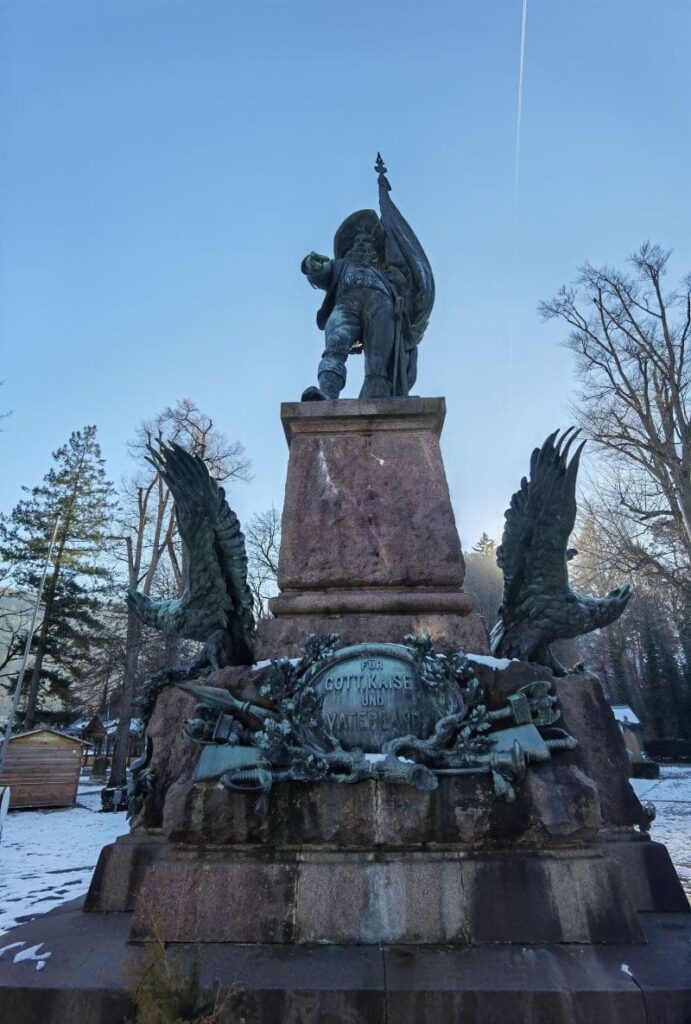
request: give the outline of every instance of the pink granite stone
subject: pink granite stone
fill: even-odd
[[[404,857],[364,855],[336,858],[332,855],[306,854],[301,856],[296,898],[296,942],[375,943],[457,942],[466,932],[466,909],[458,855],[426,853]]]
[[[488,774],[439,777],[439,788],[429,792],[373,780],[347,785],[334,782],[309,783],[281,782],[273,786],[268,797],[268,813],[261,817],[256,812],[256,795],[227,792],[220,782],[181,782],[172,786],[166,795],[163,832],[175,844],[253,845],[280,848],[400,849],[449,848],[507,843],[524,847],[576,845],[592,841],[600,825],[598,794],[593,782],[576,767],[559,765],[556,761],[533,768],[516,786],[516,799],[509,806],[496,798]]]
[[[298,657],[306,637],[311,633],[321,634],[338,633],[342,645],[364,642],[379,642],[402,643],[406,634],[427,632],[438,648],[451,647],[484,654],[489,652],[487,629],[481,616],[474,612],[468,615],[418,614],[397,615],[385,614],[292,615],[261,620],[257,632],[257,660],[281,656]]]
[[[145,875],[132,922],[130,936],[135,941],[149,938],[155,930],[171,942],[283,942],[291,940],[291,906],[294,892],[296,867],[289,859],[283,863],[272,863],[266,859],[236,854],[231,860],[208,857],[201,861],[196,857],[177,857],[170,860],[154,862]]]
[[[463,647],[482,653],[488,650],[487,632],[479,615],[473,614],[474,598],[462,591],[465,567],[439,445],[445,413],[445,399],[406,398],[371,401],[350,400],[284,404],[280,412],[290,450],[283,515],[278,577],[281,593],[269,602],[273,618],[259,623],[256,657],[297,656],[309,633],[338,633],[343,644],[373,641],[401,643],[407,633],[428,632],[437,645]]]
[[[470,851],[383,852],[218,850],[201,847],[198,853],[170,849],[167,857],[156,860],[147,868],[131,922],[130,941],[146,941],[154,932],[166,942],[306,944],[468,943],[642,942],[643,935],[618,863],[593,848],[519,851],[510,848]]]
[[[135,827],[157,828],[161,824],[163,813],[163,803],[168,788],[178,780],[191,778],[199,753],[198,748],[183,737],[181,729],[185,718],[193,714],[196,703],[193,698],[174,686],[166,686],[158,694],[153,712],[147,726],[147,735],[153,743],[153,752],[150,767],[155,775],[155,786],[146,798],[141,812],[133,822]]]
[[[380,586],[385,588],[449,590],[461,591],[464,574],[464,564],[439,446],[439,435],[445,411],[444,399],[409,398],[371,402],[347,401],[320,403],[317,409],[308,403],[282,405],[282,418],[290,446],[279,564],[279,585],[283,591]]]

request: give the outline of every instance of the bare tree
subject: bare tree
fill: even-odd
[[[562,320],[571,328],[565,344],[574,352],[582,388],[575,409],[581,424],[606,459],[598,504],[604,511],[616,509],[618,514],[611,518],[620,562],[681,590],[691,608],[691,359],[688,353],[691,329],[691,277],[687,277],[675,291],[664,291],[663,280],[670,253],[648,242],[629,258],[633,273],[627,274],[608,267],[582,266],[574,286],[562,288],[556,297],[540,306],[544,318]]]
[[[172,498],[163,480],[147,458],[149,447],[160,441],[174,442],[204,458],[213,476],[220,481],[231,479],[250,480],[251,463],[240,442],[231,442],[214,427],[212,420],[189,399],[183,399],[154,418],[142,423],[129,447],[138,464],[135,475],[123,484],[123,498],[120,522],[121,557],[128,586],[149,595],[166,559],[180,594],[184,584],[186,555],[179,542]],[[144,633],[141,622],[129,608],[126,621],[125,664],[120,703],[121,710],[108,786],[122,788],[125,784],[129,729],[139,671]],[[152,662],[147,657],[147,669]]]
[[[579,638],[577,654],[601,679],[612,702],[629,703],[641,718],[648,732],[660,736],[688,735],[691,724],[691,689],[684,677],[683,664],[689,664],[684,656],[684,594],[655,576],[633,572],[630,579],[633,584],[633,597],[624,615],[605,629]],[[603,518],[600,507],[594,513],[592,503],[586,499],[581,502],[575,541],[577,554],[569,564],[572,584],[581,592],[596,595],[610,590],[621,583],[620,533],[617,529],[616,508]]]
[[[157,490],[153,500],[157,506],[156,523],[160,528],[154,531],[155,538],[161,545],[160,554],[150,562],[148,572],[155,573],[164,552],[169,556],[179,588],[182,583],[185,568],[182,561],[184,555],[176,544],[177,528],[169,493],[159,474],[154,471],[147,459],[149,448],[160,441],[173,442],[204,459],[214,479],[221,482],[232,478],[249,482],[251,478],[251,463],[241,442],[231,442],[215,428],[212,419],[202,412],[191,399],[182,399],[173,407],[168,407],[156,417],[143,422],[129,448],[140,463],[139,471],[128,487],[130,493],[136,488],[138,499],[142,498],[147,506],[152,500],[149,488]],[[148,594],[143,585],[139,589]]]
[[[11,576],[9,566],[0,566],[0,685],[11,679],[16,673],[13,663],[21,656],[26,640],[26,635],[31,616],[32,603],[29,597],[18,590]]]
[[[248,561],[248,584],[252,593],[256,616],[263,618],[269,617],[268,600],[278,592],[277,580],[281,530],[281,518],[279,512],[273,506],[268,510],[254,515],[249,521],[245,530]]]

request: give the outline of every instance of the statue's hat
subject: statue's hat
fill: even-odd
[[[366,233],[372,236],[381,254],[383,253],[384,241],[384,231],[378,215],[375,210],[365,209],[353,213],[346,218],[339,227],[334,237],[334,254],[337,259],[344,257],[351,248],[357,235],[361,233]]]

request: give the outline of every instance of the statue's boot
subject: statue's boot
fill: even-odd
[[[336,399],[343,387],[345,382],[344,378],[338,373],[332,370],[322,370],[318,375],[319,387],[309,387],[302,394],[301,398],[302,402]]]
[[[317,386],[311,386],[303,391],[301,398],[301,402],[318,401],[324,400],[326,396],[322,392]]]
[[[360,399],[369,399],[388,398],[392,396],[392,387],[390,381],[385,376],[370,374],[366,374],[360,394]]]

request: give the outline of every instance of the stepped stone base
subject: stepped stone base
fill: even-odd
[[[519,847],[572,846],[594,840],[601,823],[596,788],[580,769],[550,762],[531,772],[517,790],[516,800],[508,804],[495,798],[489,775],[439,777],[437,790],[428,791],[372,780],[350,785],[328,782],[314,784],[287,782],[275,785],[268,796],[269,810],[263,818],[255,813],[256,796],[227,792],[220,782],[176,783],[169,789],[164,806],[163,831],[172,841],[192,844],[255,845],[364,850],[393,849],[417,850],[515,844]]]
[[[194,849],[178,846],[152,864],[146,872],[135,908],[130,940],[146,940],[155,932],[169,942],[206,942],[304,944],[449,944],[465,946],[487,943],[539,944],[548,943],[638,943],[645,939],[616,862],[593,850],[539,852],[415,853],[276,852],[205,850],[202,862]]]
[[[209,991],[218,979],[222,992],[235,991],[219,1024],[344,1024],[457,1024],[461,1021],[495,1024],[687,1024],[691,1017],[691,972],[689,966],[691,915],[642,915],[640,919],[646,943],[630,945],[485,945],[474,947],[432,946],[311,946],[206,944],[199,947],[201,985]],[[39,973],[31,960],[14,964],[10,951],[0,958],[0,1020],[15,1024],[121,1024],[135,1013],[127,991],[145,949],[127,942],[131,919],[130,914],[84,915],[78,900],[2,936],[3,945],[20,941],[26,948],[40,943],[53,954]],[[168,956],[183,956],[189,963],[190,948],[170,945]]]
[[[488,849],[347,851],[339,849],[206,845],[172,843],[164,836],[129,835],[103,850],[85,906],[91,912],[136,911],[131,936],[135,941],[148,937],[153,909],[157,930],[170,942],[357,943],[539,944],[553,942],[641,942],[638,912],[688,913],[688,905],[664,846],[632,832],[627,835],[565,849]]]
[[[179,850],[182,856],[193,853],[200,866],[207,849],[217,862],[224,857],[229,863],[228,850],[219,845],[205,847],[171,843],[166,836],[134,832],[103,848],[85,903],[85,910],[98,913],[131,912],[135,909],[148,869],[157,862],[170,862]],[[689,906],[665,846],[633,830],[620,830],[615,834],[601,834],[595,842],[582,849],[579,854],[597,855],[614,862],[631,904],[637,913],[689,914]],[[456,850],[455,857],[470,859],[474,854],[476,862],[482,851]],[[495,851],[496,856],[508,861],[514,852],[512,850]],[[372,851],[364,862],[376,863],[377,857],[385,857],[385,851],[376,854]],[[567,857],[571,851],[567,849],[553,853]],[[516,856],[528,856],[528,850]],[[298,851],[293,851],[293,861]]]
[[[531,768],[515,788],[514,802],[496,799],[489,775],[440,776],[437,790],[425,791],[373,780],[355,784],[282,782],[270,789],[266,816],[257,815],[256,794],[228,792],[219,781],[194,782],[193,772],[198,750],[179,738],[181,721],[195,703],[173,687],[160,692],[150,723],[156,784],[132,833],[103,850],[86,903],[88,911],[134,911],[131,938],[137,942],[148,937],[153,907],[158,931],[169,941],[286,944],[508,944],[640,942],[642,937],[637,911],[682,912],[689,909],[665,848],[632,826],[648,821],[628,783],[628,764],[620,733],[596,679],[579,673],[556,681],[567,729],[583,739],[578,748]],[[516,663],[500,671],[480,664],[490,704],[501,705],[509,692],[548,673],[544,668]],[[250,698],[268,669],[223,669],[212,680]]]

